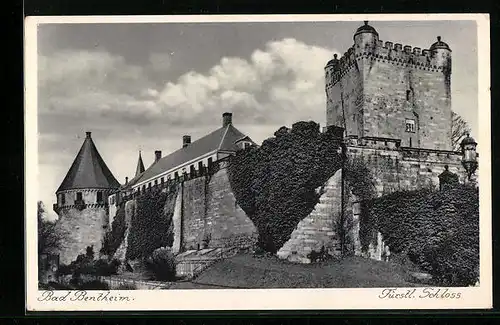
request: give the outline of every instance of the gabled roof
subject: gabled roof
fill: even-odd
[[[84,142],[70,168],[66,176],[57,191],[58,192],[71,189],[100,188],[107,189],[117,188],[121,186],[109,169],[100,155],[91,137],[91,133],[87,132]]]
[[[230,124],[228,124],[197,140],[189,144],[187,147],[181,148],[169,155],[162,158],[147,169],[135,183],[135,184],[152,178],[166,171],[181,165],[189,161],[193,160],[210,152],[216,151],[234,151],[238,150],[236,142],[248,137]]]

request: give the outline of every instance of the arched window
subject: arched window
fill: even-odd
[[[406,100],[409,101],[411,100],[411,90],[407,90],[406,93]]]

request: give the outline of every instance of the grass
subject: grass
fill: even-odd
[[[273,256],[257,257],[248,253],[234,256],[219,262],[205,270],[194,280],[189,283],[178,283],[171,289],[230,288],[342,288],[397,287],[408,287],[417,286],[418,284],[410,282],[412,269],[398,263],[377,261],[358,257],[350,257],[339,261],[333,260],[312,264],[296,264],[281,260]]]

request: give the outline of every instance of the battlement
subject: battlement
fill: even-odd
[[[338,59],[335,53],[334,59],[330,60],[325,67],[326,73],[329,80],[329,86],[333,86],[343,77],[348,73],[360,62],[380,62],[389,63],[398,66],[435,72],[451,73],[451,62],[438,55],[437,51],[418,47],[414,47],[388,41],[377,40],[375,44],[365,44],[364,48],[357,48],[353,45]]]

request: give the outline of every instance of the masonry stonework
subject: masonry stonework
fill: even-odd
[[[451,150],[451,51],[444,42],[438,41],[442,46],[434,46],[429,50],[421,51],[419,47],[404,46],[390,42],[383,43],[374,29],[369,26],[363,32],[355,35],[353,45],[339,60],[336,56],[325,67],[327,105],[327,125],[334,125],[344,127],[348,136],[353,135],[361,137],[377,137],[401,139],[403,146],[445,150]],[[409,119],[414,122],[414,129],[408,132],[406,123]]]
[[[107,212],[104,207],[95,206],[86,208],[81,211],[75,208],[71,208],[60,211],[58,220],[56,224],[56,232],[63,238],[59,251],[60,259],[60,263],[65,264],[69,264],[76,259],[79,254],[85,254],[87,246],[92,246],[95,254],[97,255],[102,245],[102,240],[108,223]]]

